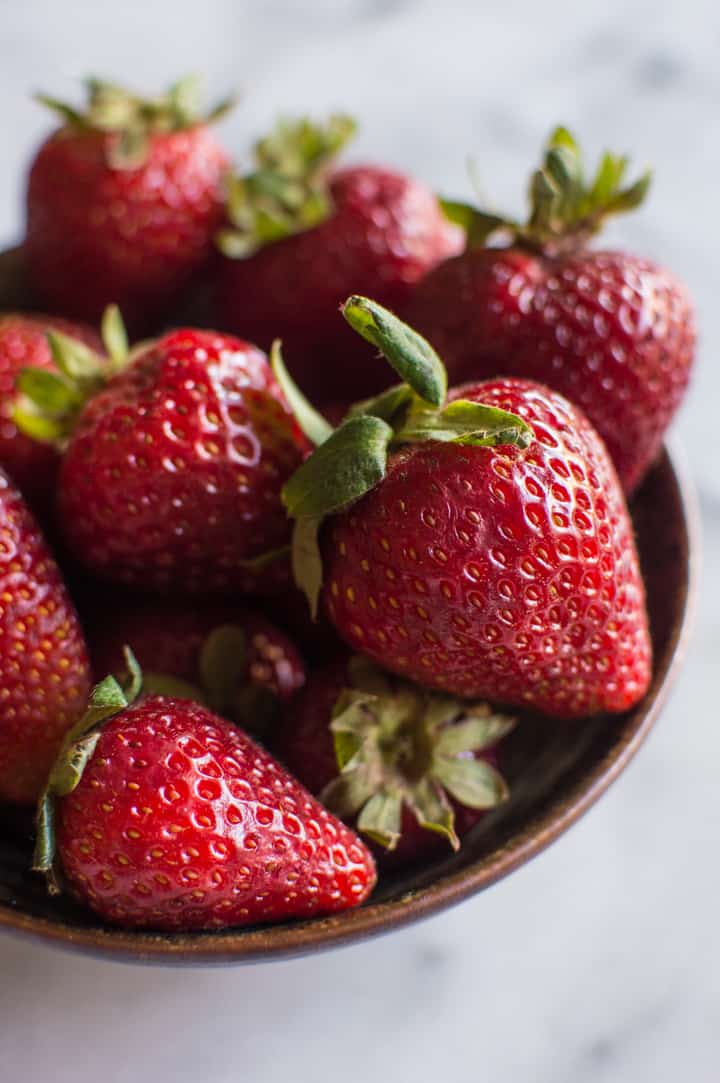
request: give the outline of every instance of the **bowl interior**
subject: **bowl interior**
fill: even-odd
[[[127,932],[100,927],[93,915],[65,899],[49,899],[41,881],[28,871],[32,847],[32,819],[28,813],[0,805],[0,925],[93,951],[135,958],[182,962],[239,961],[301,953],[386,930],[442,908],[489,885],[544,848],[590,806],[628,762],[655,719],[669,689],[687,616],[691,569],[691,532],[693,517],[671,458],[665,452],[634,500],[632,509],[648,596],[655,657],[653,685],[644,701],[630,713],[619,717],[600,717],[580,723],[559,723],[528,715],[509,740],[504,770],[511,784],[511,800],[495,813],[488,815],[466,839],[460,853],[421,868],[386,877],[368,905],[328,919],[208,934],[169,935]],[[0,310],[26,301],[17,253],[0,254]]]

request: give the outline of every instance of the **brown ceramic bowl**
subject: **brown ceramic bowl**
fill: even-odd
[[[30,816],[0,807],[0,926],[61,945],[109,957],[166,963],[248,962],[301,954],[386,932],[439,911],[491,885],[539,853],[580,817],[626,767],[659,715],[675,679],[684,650],[689,619],[697,543],[696,516],[687,483],[665,452],[635,498],[632,509],[646,582],[655,654],[654,678],[648,695],[636,709],[621,717],[603,717],[571,724],[529,718],[509,740],[505,769],[513,794],[506,806],[485,818],[465,841],[461,852],[419,869],[387,877],[366,906],[327,919],[213,933],[180,935],[127,932],[102,926],[93,915],[67,899],[49,899],[42,882],[28,871],[32,845]],[[16,252],[0,256],[0,309],[30,301],[22,283],[21,260]]]

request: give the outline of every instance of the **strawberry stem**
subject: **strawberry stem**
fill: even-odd
[[[217,245],[226,257],[236,259],[247,258],[264,246],[315,227],[328,218],[333,209],[327,179],[328,170],[337,155],[355,133],[356,125],[351,117],[335,114],[323,125],[314,124],[306,118],[292,121],[281,120],[273,131],[254,145],[254,170],[245,175],[235,174],[228,179],[227,213],[230,225],[217,234]]]
[[[36,819],[37,827],[36,843],[32,869],[45,875],[50,894],[56,894],[60,891],[56,866],[55,805],[57,798],[69,795],[78,785],[85,769],[92,757],[104,725],[136,699],[142,690],[142,672],[130,649],[126,647],[125,654],[129,675],[127,690],[123,689],[114,676],[108,676],[93,688],[85,713],[67,733],[39,800]]]
[[[127,336],[118,307],[113,304],[106,309],[101,321],[101,334],[107,357],[99,354],[80,341],[58,331],[49,330],[46,335],[48,344],[57,372],[28,367],[18,374],[17,387],[20,393],[13,412],[13,419],[19,430],[39,441],[53,444],[63,451],[87,401],[104,388],[108,380],[131,362],[133,355],[129,349]]]
[[[349,683],[336,702],[330,725],[334,740],[339,774],[322,792],[321,801],[342,817],[357,816],[357,828],[390,850],[400,841],[403,806],[409,808],[421,826],[444,836],[455,851],[460,845],[451,798],[473,809],[490,809],[508,798],[508,785],[488,762],[469,754],[491,748],[514,728],[517,719],[492,710],[486,703],[467,703],[394,678],[359,656],[352,659],[348,668]]]
[[[197,75],[190,75],[173,84],[164,94],[152,99],[146,99],[116,84],[93,78],[85,80],[87,99],[84,111],[43,95],[35,96],[37,100],[57,114],[66,127],[114,136],[107,144],[106,153],[107,164],[114,169],[135,169],[141,166],[147,158],[152,136],[179,131],[203,124],[215,123],[234,107],[235,99],[230,97],[217,104],[208,113],[203,113],[201,106],[201,81]]]
[[[322,562],[319,547],[319,533],[324,517],[342,512],[375,487],[385,475],[389,450],[404,444],[432,440],[481,447],[513,445],[522,449],[528,447],[534,436],[528,423],[512,413],[461,399],[444,406],[448,379],[444,365],[429,343],[391,312],[368,298],[352,295],[341,308],[345,319],[362,337],[380,349],[395,370],[406,382],[351,408],[342,424],[327,437],[324,418],[316,427],[318,416],[296,388],[276,353],[275,366],[309,435],[315,433],[319,446],[286,483],[281,495],[289,515],[296,519],[292,545],[292,564],[295,581],[307,597],[314,620],[322,583]]]
[[[511,243],[553,256],[583,245],[600,230],[609,216],[633,210],[645,200],[651,181],[651,172],[647,171],[629,185],[624,185],[629,159],[609,152],[603,153],[593,177],[586,178],[581,147],[566,128],[558,127],[549,138],[541,165],[532,175],[529,188],[529,215],[525,224],[460,202],[442,201],[447,216],[466,230],[468,248],[481,247],[497,234],[503,234]]]

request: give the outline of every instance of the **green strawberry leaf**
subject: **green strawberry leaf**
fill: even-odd
[[[381,419],[370,416],[362,416],[346,420],[298,469],[282,489],[282,497],[289,514],[294,517],[312,517],[319,518],[336,513],[348,507],[368,492],[385,476],[389,443],[393,436],[393,430]]]
[[[335,778],[324,788],[319,796],[321,803],[341,818],[348,818],[358,813],[376,794],[369,776],[362,771],[346,770]]]
[[[84,735],[102,721],[121,711],[128,706],[128,699],[119,683],[114,676],[108,676],[93,688],[87,710],[79,721],[69,732],[69,738],[71,742]]]
[[[68,104],[61,101],[50,96],[38,93],[33,96],[35,101],[51,110],[62,120],[65,125],[78,128],[87,128],[86,120],[81,112]]]
[[[323,569],[318,537],[323,517],[302,515],[296,519],[293,529],[291,553],[292,572],[295,583],[307,598],[313,621],[317,617],[319,598],[323,577]]]
[[[588,200],[590,207],[603,206],[607,205],[612,194],[618,190],[627,168],[628,158],[615,155],[610,152],[605,152],[602,156],[591,188],[588,194]]]
[[[610,199],[606,207],[608,213],[624,212],[637,208],[645,199],[652,182],[652,171],[646,171],[639,179],[627,188],[619,192]]]
[[[534,172],[531,178],[529,196],[531,211],[529,221],[529,230],[538,235],[553,231],[554,213],[558,199],[558,189],[556,184],[547,174],[544,170],[540,169]]]
[[[144,125],[139,123],[127,126],[114,134],[106,149],[107,162],[111,169],[119,171],[130,171],[138,169],[142,166],[147,158],[150,147],[150,136]]]
[[[316,411],[297,386],[286,368],[282,354],[280,341],[276,339],[272,344],[270,354],[270,362],[273,373],[280,386],[301,430],[314,445],[318,446],[325,442],[333,433],[333,428],[321,414]]]
[[[482,247],[493,233],[501,229],[508,229],[512,224],[508,220],[495,214],[480,210],[467,203],[440,198],[439,202],[445,217],[450,221],[458,225],[466,232],[468,248]]]
[[[53,359],[59,370],[70,380],[77,383],[83,383],[97,380],[100,365],[98,355],[89,347],[75,338],[54,330],[47,330],[46,335]]]
[[[583,187],[581,161],[573,151],[563,145],[550,147],[547,153],[545,168],[554,181],[558,191],[560,207],[574,208],[582,196]]]
[[[470,204],[460,201],[452,200],[440,197],[438,201],[445,217],[451,222],[459,226],[467,232],[471,229],[474,217],[477,212],[475,208]]]
[[[126,678],[122,685],[122,690],[126,699],[129,704],[133,703],[140,695],[143,689],[143,673],[139,663],[130,646],[124,645],[123,650],[123,654],[126,665]]]
[[[399,793],[387,791],[372,794],[362,808],[357,820],[357,827],[359,831],[390,850],[395,848],[400,838],[402,815],[402,798]]]
[[[441,729],[435,740],[434,750],[437,755],[443,757],[456,757],[466,752],[483,750],[496,744],[511,732],[516,724],[516,719],[511,716],[489,713],[485,715],[472,716],[469,710],[467,720],[448,725]]]
[[[552,133],[548,141],[548,146],[550,149],[557,148],[561,148],[565,150],[575,158],[580,159],[581,155],[581,151],[578,143],[566,127],[562,126],[558,126]]]
[[[333,114],[325,124],[316,124],[306,117],[297,119],[282,118],[269,134],[256,142],[254,149],[254,156],[260,170],[275,175],[304,178],[327,166],[355,135],[358,126],[353,118],[344,114]]]
[[[101,338],[115,371],[119,371],[127,361],[129,350],[128,336],[118,306],[113,304],[107,306],[104,311],[101,324]]]
[[[201,76],[197,73],[190,73],[170,86],[167,93],[168,104],[175,117],[175,123],[181,127],[187,118],[200,116],[202,107],[202,91],[203,81]]]
[[[447,390],[447,375],[444,365],[430,344],[424,338],[384,307],[365,297],[353,295],[342,305],[342,313],[352,328],[370,343],[378,348],[398,374],[416,393],[420,398],[432,405],[439,406],[444,402]]]
[[[18,429],[34,439],[53,444],[62,449],[71,433],[84,404],[105,385],[108,377],[121,370],[131,359],[126,333],[117,306],[111,305],[105,311],[102,322],[103,340],[111,361],[77,339],[55,330],[46,330],[46,337],[52,356],[60,373],[34,368],[26,368],[20,373],[17,383],[21,396],[14,410],[14,419]]]
[[[409,416],[405,424],[395,438],[398,443],[430,439],[442,442],[454,442],[474,446],[491,446],[512,445],[522,448],[528,447],[534,435],[530,426],[518,416],[501,409],[463,399],[455,401],[439,411],[416,411]]]
[[[411,808],[420,826],[441,835],[447,839],[452,847],[456,852],[460,847],[460,841],[455,831],[455,818],[454,811],[443,789],[436,784],[432,778],[426,776],[414,787],[412,795]]]
[[[73,792],[79,783],[85,768],[93,754],[100,736],[100,730],[93,730],[66,746],[66,755],[56,763],[50,775],[49,786],[54,796],[65,796]],[[94,724],[108,717],[108,713],[98,713]],[[110,713],[116,713],[118,708]]]
[[[32,404],[28,404],[25,408],[18,406],[13,409],[12,414],[13,420],[19,430],[34,439],[44,443],[57,444],[65,434],[65,426],[61,423],[40,413],[35,412],[29,408]]]
[[[236,228],[228,227],[218,230],[215,236],[215,243],[220,252],[229,259],[247,259],[257,251],[260,246],[254,234],[245,233]]]
[[[433,762],[432,775],[452,797],[467,807],[482,810],[492,808],[507,799],[509,791],[507,785],[502,777],[489,763],[481,759],[444,758],[438,755]]]
[[[45,414],[52,416],[61,416],[82,404],[83,396],[69,381],[58,374],[47,370],[36,368],[25,368],[19,373],[16,383],[18,390],[29,399],[32,404]]]

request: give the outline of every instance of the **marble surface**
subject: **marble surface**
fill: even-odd
[[[686,668],[670,706],[636,762],[589,816],[538,860],[479,898],[419,926],[375,942],[302,961],[239,970],[172,972],[90,961],[16,939],[0,938],[0,1078],[26,1083],[50,1077],[56,1083],[214,1083],[342,1080],[351,1083],[371,1078],[462,1083],[675,1083],[678,1077],[709,1083],[717,1079],[720,1044],[720,944],[717,933],[720,732],[714,703],[720,638],[716,609],[720,602],[720,429],[714,418],[720,400],[717,193],[720,11],[712,0],[617,0],[580,5],[572,0],[455,0],[371,0],[148,2],[0,0],[0,146],[0,241],[18,236],[23,169],[48,120],[26,95],[34,87],[72,96],[75,77],[88,71],[130,78],[151,88],[188,69],[206,69],[213,92],[239,85],[244,104],[224,130],[238,149],[279,110],[347,108],[364,122],[355,154],[415,170],[450,193],[466,194],[465,155],[474,153],[485,188],[510,207],[519,208],[524,174],[548,128],[561,119],[579,130],[595,152],[607,143],[657,166],[656,188],[647,209],[613,228],[613,238],[666,262],[690,283],[701,311],[702,351],[695,386],[676,428],[698,483],[705,526],[705,569],[697,629]]]

